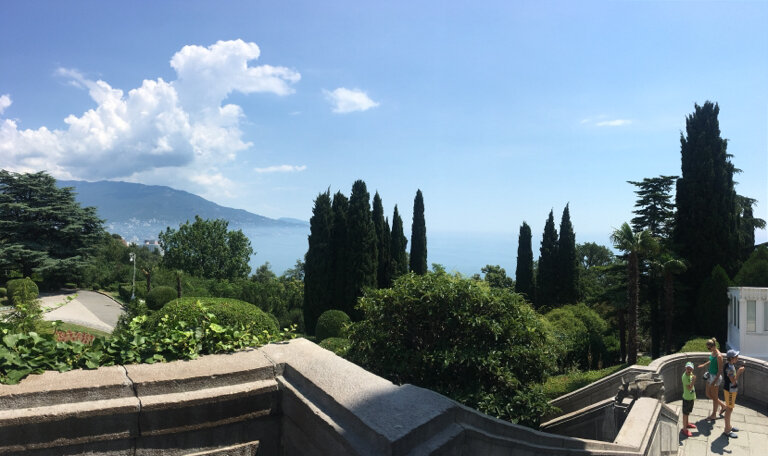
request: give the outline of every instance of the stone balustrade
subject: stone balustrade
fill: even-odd
[[[113,366],[90,371],[52,372],[28,377],[18,385],[0,385],[0,454],[60,455],[86,453],[116,455],[200,454],[255,455],[292,454],[315,455],[460,455],[609,454],[642,455],[671,454],[671,444],[677,452],[677,416],[661,402],[653,399],[638,399],[613,442],[571,437],[534,430],[489,417],[432,391],[411,385],[395,385],[303,339],[232,354],[206,356],[196,360],[147,365]],[[667,401],[680,397],[679,383],[685,361],[704,362],[705,354],[664,357],[645,367],[635,366],[553,401],[564,410],[576,411],[614,396],[623,376],[628,377],[644,372],[655,372],[664,379]],[[768,363],[747,359],[747,373],[741,383],[745,395],[765,403],[768,384]]]

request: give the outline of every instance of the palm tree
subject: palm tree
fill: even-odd
[[[684,272],[687,268],[684,261],[669,255],[664,255],[659,263],[663,272],[664,284],[664,297],[665,321],[665,353],[669,354],[671,350],[674,304],[674,277]]]
[[[614,247],[625,252],[627,259],[627,289],[628,311],[627,319],[628,331],[627,363],[631,365],[637,363],[637,323],[639,292],[639,262],[640,256],[653,251],[657,248],[657,242],[649,231],[633,232],[629,224],[625,222],[619,229],[614,230],[610,237]]]

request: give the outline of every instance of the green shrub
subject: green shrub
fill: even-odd
[[[306,331],[305,327],[303,311],[299,308],[294,308],[289,311],[287,315],[286,320],[280,326],[281,328],[285,327],[289,327],[292,325],[296,325],[297,331],[302,334]]]
[[[159,324],[164,315],[168,315],[169,325],[184,321],[189,326],[195,326],[205,319],[207,313],[213,314],[218,320],[221,325],[235,328],[242,327],[253,327],[255,331],[267,330],[270,334],[277,333],[278,327],[274,319],[254,305],[239,300],[224,298],[207,298],[184,297],[169,302],[149,317],[147,321],[149,327]],[[198,302],[206,308],[205,313],[198,304]]]
[[[64,284],[64,288],[69,289],[76,289],[78,288],[76,283],[70,282],[68,282]]]
[[[19,279],[15,279],[7,281],[7,292],[10,303],[15,306],[16,305],[23,300],[31,300],[36,299],[39,294],[39,290],[35,282],[28,278],[23,278]]]
[[[350,317],[344,312],[340,310],[327,310],[321,314],[317,321],[315,335],[318,340],[323,340],[329,338],[333,338],[344,337],[346,332],[346,328],[351,322]]]
[[[154,311],[162,308],[166,304],[174,299],[178,298],[177,290],[168,286],[159,286],[152,289],[146,296],[146,304],[149,309]]]
[[[347,352],[350,346],[350,342],[348,339],[341,337],[332,337],[322,340],[318,345],[323,348],[333,352],[339,356],[344,356]]]
[[[762,246],[751,253],[747,261],[746,260],[734,278],[734,282],[737,286],[748,287],[768,287],[768,247]]]
[[[710,350],[706,347],[706,343],[709,338],[701,337],[695,337],[688,340],[679,351],[680,353],[701,352],[709,352]],[[717,345],[720,350],[720,345],[718,341]]]
[[[101,289],[101,286],[99,284],[95,283],[93,285],[92,283],[91,290],[93,291],[97,291]]]
[[[7,289],[5,288],[0,288],[0,298],[5,298],[7,295]]]
[[[558,397],[576,390],[627,367],[624,363],[617,365],[598,370],[584,371],[574,370],[561,375],[553,376],[547,379],[543,386],[545,395],[549,401]]]
[[[121,284],[118,288],[118,294],[121,299],[125,302],[129,302],[131,300],[132,292],[131,286],[130,284],[126,285],[125,284]]]
[[[591,368],[597,368],[601,360],[607,364],[612,356],[608,351],[608,344],[614,342],[604,335],[608,329],[608,325],[599,314],[582,303],[575,305],[566,305],[548,312],[545,317],[552,323],[553,332],[560,343],[560,347],[563,351],[563,356],[558,360],[561,370],[575,366],[583,370],[587,370]]]
[[[434,390],[485,413],[536,428],[543,415],[551,409],[539,385],[553,367],[555,341],[549,332],[547,322],[528,305],[522,296],[506,289],[492,288],[486,283],[443,273],[430,272],[424,275],[406,274],[397,279],[391,288],[366,291],[358,305],[364,316],[361,321],[352,325],[349,331],[350,347],[346,356],[355,363],[398,384],[409,383]]]

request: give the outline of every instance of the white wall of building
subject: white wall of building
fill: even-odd
[[[768,288],[740,287],[731,287],[728,291],[729,300],[728,315],[728,346],[740,351],[742,355],[768,360]]]

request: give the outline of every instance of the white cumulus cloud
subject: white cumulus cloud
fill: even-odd
[[[379,103],[372,100],[365,92],[358,89],[349,89],[341,87],[332,91],[324,90],[324,94],[333,107],[332,111],[336,113],[348,113],[358,111],[364,111],[379,106]]]
[[[177,75],[175,80],[147,79],[138,87],[125,92],[102,80],[92,80],[75,69],[61,68],[55,73],[72,85],[87,90],[96,107],[80,114],[71,114],[64,119],[66,129],[23,129],[12,119],[0,119],[0,167],[17,172],[47,170],[57,177],[90,179],[119,178],[138,181],[141,175],[156,176],[161,169],[184,170],[186,181],[200,185],[228,187],[229,183],[216,173],[216,165],[233,160],[239,152],[252,145],[244,140],[240,126],[244,115],[240,106],[223,102],[233,91],[246,94],[264,92],[283,96],[293,92],[291,85],[300,80],[300,73],[287,68],[268,65],[252,66],[248,64],[260,56],[257,44],[236,40],[218,42],[210,46],[185,46],[171,57],[170,63]],[[11,104],[10,95],[3,95],[0,99],[0,114]]]
[[[305,165],[278,165],[262,168],[254,168],[255,172],[260,174],[265,173],[277,173],[296,172],[300,172],[306,169]]]
[[[10,96],[7,94],[3,94],[5,95],[0,96],[0,114],[2,114],[6,108],[8,108],[12,103]]]

